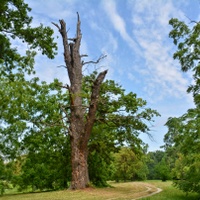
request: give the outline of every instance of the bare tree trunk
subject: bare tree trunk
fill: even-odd
[[[88,114],[86,114],[83,108],[82,95],[82,68],[85,62],[81,61],[80,48],[81,40],[82,36],[80,26],[80,20],[78,14],[77,28],[76,33],[76,37],[71,39],[68,37],[64,20],[60,20],[60,26],[53,23],[59,30],[62,36],[64,49],[64,57],[66,66],[71,84],[68,88],[70,97],[70,112],[71,110],[70,119],[69,132],[71,144],[71,160],[72,172],[71,189],[81,189],[87,187],[89,184],[89,180],[87,160],[88,156],[88,143],[92,130],[93,125],[95,120],[95,116],[98,102],[100,86],[106,76],[107,70],[99,74],[93,84],[91,97]],[[69,43],[68,41],[73,41]],[[84,119],[85,115],[87,117]],[[96,63],[100,61],[98,60]]]

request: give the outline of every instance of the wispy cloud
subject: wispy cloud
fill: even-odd
[[[108,0],[103,0],[102,3],[103,3],[103,7],[110,20],[112,24],[115,29],[127,43],[135,52],[136,50],[138,54],[139,53],[139,49],[137,44],[132,38],[129,34],[126,29],[126,24],[124,20],[119,14],[117,11],[116,4],[116,2],[112,0],[106,1]]]
[[[169,40],[168,36],[170,29],[168,22],[171,17],[177,16],[181,18],[185,15],[179,10],[175,9],[175,7],[171,1],[143,1],[135,1],[131,5],[133,8],[132,16],[133,28],[133,34],[142,49],[143,53],[142,57],[140,58],[144,60],[143,69],[133,67],[132,69],[136,71],[143,76],[143,81],[145,86],[143,88],[146,93],[153,99],[157,101],[162,99],[169,95],[178,98],[185,96],[188,84],[188,80],[184,78],[180,69],[177,62],[172,59],[173,55],[172,51],[173,47],[172,41]]]

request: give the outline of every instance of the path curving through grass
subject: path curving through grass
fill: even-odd
[[[114,187],[108,188],[88,188],[81,190],[74,191],[66,190],[50,192],[33,193],[21,194],[9,195],[5,195],[1,197],[1,200],[55,200],[107,200],[134,200],[143,198],[154,195],[161,191],[161,189],[157,188],[155,185],[144,182],[135,182],[117,183],[111,182],[113,183],[109,183]]]
[[[157,188],[156,187],[157,191],[153,191],[155,190],[155,188],[153,185],[154,188],[152,193],[152,185],[151,187],[147,186],[146,185],[147,190],[143,192],[148,194],[143,194],[139,197],[138,197],[135,199],[132,200],[136,200],[148,197],[156,194],[161,192],[163,190],[161,188]]]
[[[106,198],[104,197],[105,200],[126,200],[130,199],[131,200],[135,200],[145,198],[156,194],[161,192],[163,190],[155,186],[144,182],[129,182],[127,183],[114,183],[110,185],[114,186],[114,190],[117,190],[115,194],[115,197],[110,198]],[[112,195],[112,192],[108,192],[108,194]],[[105,196],[105,193],[104,194]]]

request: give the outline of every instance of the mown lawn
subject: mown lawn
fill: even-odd
[[[144,182],[138,182],[116,183],[111,183],[112,188],[99,188],[97,189],[93,188],[89,188],[84,190],[74,191],[66,190],[50,192],[33,193],[23,194],[17,194],[13,195],[7,194],[1,197],[0,198],[2,200],[132,200],[137,198],[143,195],[147,195],[151,193],[156,191],[156,187],[162,188],[160,189],[164,190],[160,193],[150,197],[142,198],[142,200],[183,200],[196,200],[198,199],[197,195],[190,195],[186,197],[184,193],[178,190],[171,185],[171,182],[151,181]]]

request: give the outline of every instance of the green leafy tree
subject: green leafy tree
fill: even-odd
[[[147,179],[151,180],[155,180],[160,179],[160,175],[159,177],[158,174],[156,171],[157,166],[162,160],[165,155],[165,152],[163,151],[158,150],[154,152],[148,152],[146,162],[148,169],[149,172],[147,176]]]
[[[33,59],[36,53],[35,50],[36,48],[41,50],[42,54],[46,55],[50,58],[54,58],[55,53],[54,51],[56,48],[56,43],[53,42],[53,36],[52,38],[53,31],[51,28],[41,25],[37,27],[31,28],[32,17],[27,14],[31,10],[26,3],[22,0],[15,1],[13,0],[2,0],[0,3],[0,56],[1,72],[1,76],[8,77],[13,81],[13,76],[14,70],[19,73],[26,72],[31,73],[33,70]],[[20,55],[17,48],[13,47],[11,43],[13,39],[18,39],[22,42],[27,44],[28,48],[25,55]]]
[[[172,18],[169,22],[169,23],[173,28],[169,34],[169,37],[173,39],[174,44],[177,46],[177,50],[174,54],[174,59],[176,59],[180,61],[182,72],[186,72],[191,69],[194,73],[193,74],[194,84],[190,86],[189,85],[188,91],[193,93],[194,98],[196,105],[199,105],[200,101],[199,102],[200,90],[200,69],[199,71],[200,65],[199,61],[200,49],[200,23],[198,22],[192,21],[193,25],[195,26],[191,27],[182,21],[180,21],[176,18]]]
[[[96,160],[100,161],[102,168],[109,164],[102,152],[104,147],[103,143],[108,135],[110,148],[107,151],[126,142],[137,152],[142,143],[138,137],[140,133],[148,133],[149,129],[147,122],[151,121],[153,117],[159,115],[156,111],[146,107],[146,102],[130,91],[127,95],[124,89],[113,81],[107,81],[103,83],[107,70],[99,74],[95,73],[85,78],[82,74],[82,68],[85,64],[92,63],[98,63],[102,58],[101,56],[97,62],[86,62],[81,59],[83,56],[79,54],[80,43],[82,35],[80,29],[80,20],[78,15],[77,30],[76,38],[68,39],[64,20],[60,20],[60,27],[55,23],[62,36],[63,40],[64,52],[66,67],[68,71],[71,85],[67,86],[57,80],[49,84],[42,82],[36,77],[30,79],[26,79],[27,74],[34,73],[34,58],[36,49],[40,50],[50,58],[54,58],[56,46],[52,36],[53,32],[51,28],[40,26],[35,28],[31,28],[31,22],[32,18],[27,15],[30,9],[23,1],[1,1],[0,18],[1,27],[0,30],[0,42],[3,47],[0,51],[1,58],[0,69],[1,86],[0,89],[1,100],[0,107],[0,136],[1,142],[0,146],[1,154],[10,160],[25,156],[26,159],[21,164],[20,172],[14,176],[17,183],[23,188],[27,185],[40,189],[60,187],[66,186],[68,180],[68,172],[72,171],[70,180],[72,189],[77,189],[86,187],[89,183],[88,168],[88,155],[91,160],[91,165],[95,166]],[[17,38],[28,45],[27,53],[20,55],[17,49],[12,47],[12,38]],[[94,183],[105,179],[99,178],[91,166],[90,173]],[[55,164],[61,160],[58,168],[63,170],[56,174],[55,169]],[[100,133],[102,126],[109,132],[102,132],[103,135],[95,133],[95,129]],[[100,148],[97,148],[98,144],[97,139],[101,135]],[[69,167],[63,165],[68,165],[69,157],[70,152],[71,166]],[[64,92],[62,88],[68,88]],[[94,134],[91,133],[94,126]],[[49,157],[49,161],[44,159]]]
[[[70,182],[70,174],[71,170],[70,165],[70,157],[69,138],[66,143],[66,137],[60,132],[56,132],[54,128],[53,132],[49,131],[48,133],[44,134],[33,134],[26,138],[28,153],[25,157],[25,159],[21,167],[20,173],[16,174],[13,178],[13,183],[18,186],[20,190],[26,189],[31,186],[33,190],[56,189],[62,189],[68,187],[68,183]]]
[[[197,109],[189,109],[187,113],[182,116],[178,118],[170,118],[167,123],[168,128],[168,132],[165,136],[166,144],[167,142],[166,148],[166,152],[167,150],[169,157],[172,151],[171,157],[173,158],[174,162],[173,176],[175,185],[182,190],[186,192],[199,192],[199,169],[200,165],[199,155],[200,147],[199,142],[200,134],[199,129],[200,131],[199,122],[200,124],[199,116],[199,112],[197,113]]]
[[[56,43],[53,42],[53,31],[51,28],[42,26],[31,28],[32,17],[29,17],[28,13],[31,9],[25,4],[23,0],[16,1],[10,0],[2,0],[0,3],[0,71],[0,85],[1,83],[0,92],[0,137],[1,141],[0,148],[4,155],[10,155],[12,158],[18,150],[16,146],[19,146],[20,134],[22,138],[22,133],[26,126],[27,117],[26,104],[34,95],[36,88],[31,89],[32,86],[36,84],[36,78],[30,81],[31,82],[25,80],[25,76],[34,72],[34,57],[36,54],[36,49],[41,50],[42,54],[46,54],[50,58],[54,58],[56,47]],[[17,48],[12,46],[13,39],[20,41],[25,44],[26,44],[27,48],[23,55],[20,54]]]
[[[193,93],[194,100],[196,107],[187,111],[187,113],[178,118],[170,118],[166,124],[168,128],[168,132],[165,136],[166,145],[165,146],[167,151],[172,151],[176,154],[173,154],[174,157],[178,158],[175,163],[175,167],[173,171],[175,181],[174,182],[176,186],[186,192],[196,192],[200,193],[199,170],[199,157],[198,153],[200,149],[200,142],[199,144],[200,136],[200,94],[200,62],[199,64],[200,48],[200,23],[193,21],[193,26],[192,27],[183,22],[176,19],[171,19],[169,22],[173,28],[169,35],[173,39],[174,43],[177,47],[177,50],[174,54],[174,58],[179,60],[181,67],[182,71],[186,72],[190,69],[193,73],[193,77],[194,81],[193,85],[189,86],[187,91]]]
[[[89,150],[88,165],[90,180],[93,184],[99,187],[103,187],[108,186],[107,181],[111,179],[112,173],[112,165],[113,159],[112,152],[113,152],[117,151],[117,147],[115,146],[115,142],[113,138],[111,129],[109,128],[104,124],[95,123],[89,143],[88,148]]]
[[[122,147],[119,151],[119,152],[114,154],[114,164],[115,170],[114,179],[117,181],[121,180],[125,181],[130,180],[145,180],[147,175],[148,171],[147,167],[143,161],[141,155],[137,155],[128,147]]]
[[[34,78],[29,81],[26,80],[27,75],[34,74],[34,58],[38,49],[43,54],[52,59],[55,55],[56,45],[53,41],[53,31],[51,28],[41,25],[37,27],[31,27],[32,18],[27,14],[31,10],[23,0],[16,1],[10,0],[2,0],[0,3],[0,86],[0,132],[0,138],[1,142],[0,147],[0,153],[3,155],[7,162],[10,161],[6,166],[5,175],[7,180],[11,181],[13,176],[16,175],[15,170],[15,166],[11,160],[28,153],[27,148],[27,142],[24,141],[28,134],[32,133],[34,129],[38,129],[36,125],[41,119],[39,114],[41,109],[44,105],[41,104],[40,99],[35,99],[40,92],[44,94],[44,91],[49,91],[45,84],[38,84],[39,80],[38,78]],[[17,47],[12,46],[14,39],[26,46],[26,51],[20,54]],[[45,98],[45,95],[39,95],[41,99]]]
[[[113,164],[113,157],[109,152],[117,152],[121,146],[125,143],[131,147],[136,154],[141,154],[143,145],[142,141],[138,138],[139,134],[144,133],[148,133],[149,129],[145,122],[147,122],[154,114],[157,115],[158,113],[148,108],[145,108],[146,102],[140,98],[137,98],[137,95],[133,93],[126,94],[124,89],[113,81],[111,80],[107,80],[102,84],[100,94],[99,103],[96,116],[96,123],[95,121],[89,144],[89,152],[93,152],[96,157],[94,158],[98,159],[99,167],[102,163],[103,168],[98,170],[103,170],[102,174],[98,174],[98,180],[102,185],[106,185],[105,180],[109,180],[106,178],[112,175],[114,167],[115,169],[115,164]],[[138,167],[138,178],[135,175],[135,179],[141,179],[145,179],[146,174],[146,170],[142,161],[141,162],[141,167]],[[94,173],[97,171],[95,163],[90,163],[92,162],[90,153],[89,154],[89,174],[93,170],[93,174],[90,174],[91,180],[92,181],[94,177]],[[91,81],[90,77],[87,81]],[[97,157],[101,155],[101,159]],[[139,165],[139,160],[137,164]],[[139,174],[140,169],[140,176]]]
[[[155,166],[155,171],[159,180],[160,178],[162,181],[166,181],[171,179],[171,171],[168,163],[166,157],[163,157],[161,161]]]
[[[174,183],[178,188],[188,193],[189,192],[198,192],[199,194],[199,180],[200,176],[199,174],[200,162],[200,158],[198,153],[194,154],[186,155],[178,153],[178,159],[176,160],[174,169],[173,169],[172,173],[175,178]]]
[[[13,123],[3,129],[4,133],[5,143],[10,138],[11,149],[8,145],[2,149],[2,152],[10,158],[21,157],[25,155],[26,159],[23,161],[20,173],[14,174],[13,182],[18,185],[23,189],[30,186],[34,189],[51,189],[66,188],[70,179],[70,160],[69,137],[66,133],[65,125],[62,121],[63,117],[61,113],[59,104],[66,98],[66,94],[61,94],[61,90],[51,94],[54,84],[47,85],[45,82],[39,85],[36,80],[35,82],[30,81],[31,89],[33,89],[28,91],[25,89],[20,97],[23,98],[23,112],[19,112],[13,121]],[[24,123],[23,129],[19,129],[19,132],[17,132],[18,129],[14,130],[13,127],[20,128],[20,122]],[[24,113],[26,114],[24,118]]]

